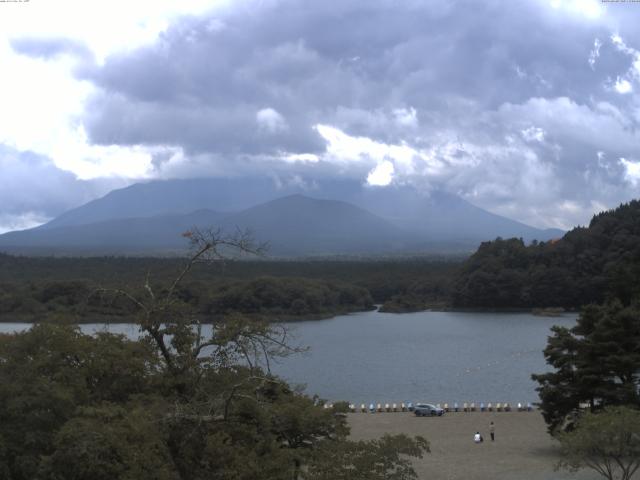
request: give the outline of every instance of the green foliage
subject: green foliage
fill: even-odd
[[[368,291],[360,287],[332,282],[299,278],[287,278],[264,277],[246,282],[241,282],[230,286],[211,299],[205,310],[208,314],[222,314],[234,311],[252,314],[261,314],[271,316],[292,315],[297,316],[338,313],[367,310],[373,308],[373,301]]]
[[[170,284],[156,285],[148,281],[140,288],[103,290],[104,297],[118,303],[140,326],[141,338],[136,341],[112,334],[86,335],[66,323],[34,325],[28,332],[0,336],[0,477],[15,480],[130,480],[146,478],[177,480],[215,478],[221,480],[292,480],[304,478],[380,478],[409,479],[416,477],[407,456],[419,456],[429,447],[424,439],[388,436],[376,442],[350,442],[345,413],[326,408],[269,373],[269,359],[299,351],[285,342],[287,330],[234,313],[215,320],[210,336],[203,336],[196,317],[200,305],[182,286],[182,281],[200,259],[223,246],[250,249],[243,239],[201,235],[195,232],[194,254]],[[306,299],[332,297],[339,303],[342,292],[328,287],[313,291]],[[252,297],[268,302],[270,283],[260,280]],[[50,289],[52,298],[67,297],[73,288]],[[335,476],[328,477],[323,473],[328,467]]]
[[[595,471],[608,480],[630,480],[640,467],[640,410],[623,407],[610,407],[605,410],[596,414],[586,413],[580,418],[575,429],[570,432],[562,432],[557,436],[562,446],[563,459],[559,462],[558,467],[574,471],[583,468],[589,468]]]
[[[504,240],[499,238],[492,242],[484,242],[475,254],[466,261],[455,279],[452,290],[452,305],[459,307],[511,308],[559,307],[574,309],[589,303],[600,303],[607,299],[618,298],[627,306],[640,292],[640,201],[632,201],[613,210],[594,216],[588,228],[575,228],[558,241],[543,243],[534,242],[527,247],[521,239]]]
[[[41,458],[53,452],[57,432],[74,417],[77,408],[104,402],[126,402],[131,396],[147,393],[157,365],[155,355],[144,345],[137,342],[130,342],[119,336],[104,334],[93,337],[81,334],[77,327],[48,325],[35,325],[30,331],[13,335],[0,335],[0,437],[4,442],[4,467],[10,471],[13,479],[34,479],[40,467]]]
[[[410,292],[407,293],[394,295],[380,307],[379,312],[396,313],[406,313],[423,311],[433,305],[427,302],[423,297]]]
[[[400,298],[409,298],[420,306],[446,303],[449,293],[448,286],[451,275],[458,264],[454,261],[418,259],[412,261],[243,261],[216,263],[216,269],[195,265],[189,276],[174,293],[176,298],[194,310],[203,322],[234,312],[275,320],[312,319],[371,309],[374,303],[390,302],[388,309]],[[145,290],[139,286],[149,274],[153,287],[159,289],[169,283],[181,260],[153,258],[42,258],[16,257],[0,254],[0,321],[55,321],[71,323],[90,322],[130,322],[134,320],[128,302],[120,297],[106,297],[94,294],[98,288],[110,289],[123,287],[139,296]]]
[[[532,376],[540,385],[537,389],[540,395],[542,412],[551,431],[564,427],[571,428],[573,418],[579,412],[581,403],[588,403],[593,411],[612,405],[640,405],[640,310],[637,306],[625,307],[619,302],[612,302],[603,306],[590,305],[583,310],[574,328],[553,327],[544,353],[548,363],[555,369],[551,372]]]
[[[52,447],[54,452],[41,463],[38,476],[43,479],[62,480],[109,480],[113,479],[134,480],[145,478],[151,478],[161,480],[176,480],[180,478],[172,464],[171,454],[167,445],[167,433],[153,413],[142,406],[132,405],[122,406],[110,404],[103,404],[96,407],[87,407],[79,409],[75,416],[63,425],[55,436]]]
[[[428,441],[419,436],[411,438],[403,434],[394,436],[388,434],[376,440],[352,442],[342,445],[331,442],[322,445],[317,451],[315,460],[311,465],[304,478],[308,480],[412,480],[418,478],[411,464],[411,458],[422,458],[424,453],[430,452]]]
[[[211,478],[230,479],[292,479],[310,470],[319,476],[327,464],[341,478],[348,478],[353,469],[368,469],[357,478],[378,478],[383,466],[394,475],[383,478],[416,478],[405,456],[424,450],[425,442],[389,437],[377,443],[349,442],[345,415],[321,407],[313,399],[292,390],[284,383],[259,369],[241,367],[229,358],[240,340],[238,330],[246,336],[265,333],[246,330],[252,323],[227,327],[234,334],[221,333],[218,354],[189,363],[174,357],[170,368],[160,351],[150,350],[148,341],[135,341],[109,334],[85,335],[70,325],[37,324],[30,331],[0,337],[0,467],[3,478],[81,480],[157,478],[164,479]],[[354,467],[347,452],[353,452],[360,458]],[[340,451],[341,465],[331,456]]]

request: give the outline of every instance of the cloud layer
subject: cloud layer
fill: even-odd
[[[123,181],[116,179],[98,179],[90,181],[80,181],[72,173],[59,169],[48,158],[29,152],[21,152],[0,145],[0,183],[0,233],[34,227],[69,209],[106,193],[111,189],[123,186]]]
[[[640,4],[608,4],[587,0],[502,2],[461,0],[448,2],[345,0],[337,3],[300,0],[238,0],[203,15],[178,18],[151,44],[109,56],[99,63],[77,41],[18,39],[12,47],[21,54],[50,60],[64,54],[79,57],[74,70],[75,78],[92,86],[78,121],[91,144],[107,148],[142,149],[150,155],[148,176],[169,177],[241,175],[246,172],[308,180],[320,175],[348,176],[378,184],[407,181],[427,190],[442,189],[459,194],[485,208],[537,226],[567,227],[587,221],[593,212],[640,195],[640,44]]]

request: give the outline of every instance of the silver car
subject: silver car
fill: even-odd
[[[417,403],[414,408],[414,412],[416,416],[441,416],[444,414],[444,410],[432,404],[422,403]]]

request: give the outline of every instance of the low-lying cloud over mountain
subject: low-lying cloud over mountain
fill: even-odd
[[[57,254],[163,254],[184,252],[188,243],[182,234],[193,227],[222,229],[226,233],[249,229],[256,240],[270,244],[269,254],[279,256],[338,255],[350,254],[379,255],[466,252],[474,250],[480,242],[498,237],[521,237],[528,241],[556,238],[562,235],[562,231],[537,229],[491,213],[472,205],[460,198],[443,192],[422,192],[410,187],[363,187],[357,181],[332,180],[314,184],[314,198],[307,196],[308,192],[299,185],[277,186],[268,179],[256,177],[231,180],[198,179],[165,181],[138,184],[111,192],[107,195],[68,212],[37,228],[0,235],[0,250],[22,253]]]
[[[588,221],[592,213],[638,196],[640,188],[640,5],[631,2],[603,3],[598,0],[527,0],[520,2],[458,0],[445,2],[348,0],[337,2],[298,0],[238,0],[187,16],[170,17],[156,38],[100,57],[84,38],[11,36],[10,47],[0,53],[21,69],[23,64],[68,74],[60,83],[59,96],[74,95],[75,109],[65,113],[70,135],[47,136],[25,135],[13,127],[0,143],[51,157],[55,164],[84,178],[123,177],[129,182],[142,178],[226,177],[262,174],[278,181],[312,184],[319,179],[348,178],[372,184],[413,184],[426,191],[448,191],[491,211],[540,227],[568,227]],[[30,212],[8,199],[4,211]],[[2,171],[10,179],[20,168],[12,164]],[[81,191],[84,184],[72,182],[67,191]]]

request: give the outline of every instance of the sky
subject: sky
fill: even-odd
[[[539,227],[569,228],[587,223],[593,214],[640,196],[640,18],[640,2],[588,0],[402,0],[157,0],[151,1],[25,0],[0,2],[0,232],[35,226],[114,189],[136,182],[157,179],[267,175],[279,184],[337,177],[353,178],[370,185],[412,184],[426,193],[443,189],[490,211]]]

